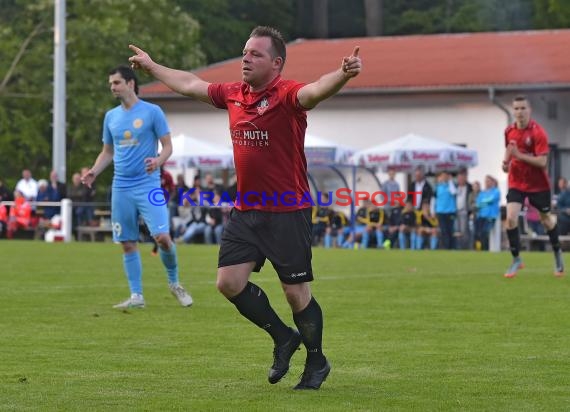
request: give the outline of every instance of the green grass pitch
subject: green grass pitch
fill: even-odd
[[[124,311],[113,310],[111,306],[129,296],[123,272],[120,247],[111,243],[46,244],[41,242],[1,241],[0,246],[0,411],[387,411],[570,411],[570,284],[567,278],[554,278],[552,253],[523,253],[526,268],[513,280],[501,276],[510,261],[509,253],[351,250],[314,249],[313,263],[316,279],[312,287],[325,315],[324,349],[334,369],[320,391],[292,391],[304,366],[304,349],[293,356],[290,373],[277,385],[269,385],[265,377],[272,360],[272,341],[263,331],[245,321],[215,289],[217,247],[178,246],[182,282],[191,292],[195,301],[193,308],[182,308],[170,294],[159,258],[150,256],[151,245],[142,244],[146,309]],[[293,320],[272,267],[268,265],[251,279],[265,290],[277,312],[291,325]]]

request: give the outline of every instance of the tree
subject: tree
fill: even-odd
[[[177,67],[189,69],[203,64],[204,58],[197,44],[198,24],[171,0],[139,0],[135,4],[119,0],[100,0],[93,2],[79,0],[67,4],[67,168],[69,176],[81,166],[90,165],[101,148],[101,125],[104,112],[116,104],[108,90],[107,75],[109,69],[119,64],[128,64],[128,57],[132,54],[127,46],[131,43],[139,45],[147,50],[159,61]],[[14,172],[29,167],[37,177],[46,177],[51,167],[53,52],[53,2],[44,0],[29,2],[22,0],[6,1],[0,21],[0,79],[7,79],[0,91],[0,151],[2,158],[0,165],[0,175],[10,180]],[[150,77],[142,75],[141,82],[148,82]],[[102,179],[109,181],[111,173],[107,173]],[[32,36],[37,25],[41,28]]]
[[[209,64],[240,56],[245,42],[254,27],[260,25],[273,26],[281,31],[286,40],[293,40],[292,34],[295,30],[295,16],[293,0],[243,0],[239,1],[223,0],[179,0],[180,5],[183,9],[199,22],[199,42]]]
[[[533,27],[539,29],[570,28],[570,2],[563,0],[533,0]]]

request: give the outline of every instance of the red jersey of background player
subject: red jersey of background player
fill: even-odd
[[[233,148],[239,195],[236,206],[240,211],[255,209],[276,212],[290,211],[307,208],[312,206],[306,197],[309,192],[306,158],[304,152],[304,137],[307,124],[306,117],[306,109],[300,106],[297,99],[297,92],[305,84],[277,77],[262,91],[254,93],[250,91],[250,86],[244,82],[215,84],[209,86],[208,93],[215,107],[228,110],[231,136]]]
[[[519,159],[511,158],[510,163],[508,177],[508,188],[530,193],[548,191],[550,190],[550,183],[546,169],[536,167],[528,164]],[[512,141],[515,141],[518,149],[522,153],[537,156],[549,154],[548,138],[546,133],[540,125],[531,119],[525,129],[518,129],[515,124],[509,125],[505,131],[505,147]]]

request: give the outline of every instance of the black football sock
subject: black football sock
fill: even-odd
[[[304,344],[307,350],[307,355],[306,364],[317,367],[321,367],[324,362],[324,356],[322,352],[322,342],[323,320],[322,312],[320,307],[316,300],[312,296],[311,300],[305,309],[298,313],[294,313],[293,316],[294,321],[301,335]]]
[[[291,337],[291,330],[288,326],[284,324],[275,312],[270,305],[268,298],[264,291],[255,284],[248,282],[244,290],[237,295],[229,299],[243,316],[259,327],[265,330],[273,339],[275,343],[281,344],[286,342]]]
[[[558,252],[559,251],[561,247],[559,239],[559,237],[558,228],[557,223],[551,230],[547,231],[552,247],[552,248],[554,252]]]
[[[515,229],[507,229],[507,234],[509,242],[511,254],[515,258],[519,256],[520,248],[520,236],[518,227],[513,228]]]

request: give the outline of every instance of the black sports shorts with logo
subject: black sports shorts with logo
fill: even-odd
[[[525,198],[528,198],[530,204],[536,208],[539,212],[544,213],[548,213],[551,209],[551,194],[550,190],[538,192],[523,192],[516,189],[509,189],[507,195],[507,203],[519,203],[523,206]]]
[[[222,236],[217,267],[223,267],[255,261],[256,265],[253,271],[259,272],[267,259],[271,262],[281,281],[286,284],[295,284],[312,281],[313,275],[311,262],[312,258],[311,242],[312,234],[312,224],[311,207],[290,212],[269,212],[256,210],[240,211],[234,208],[231,212]]]

